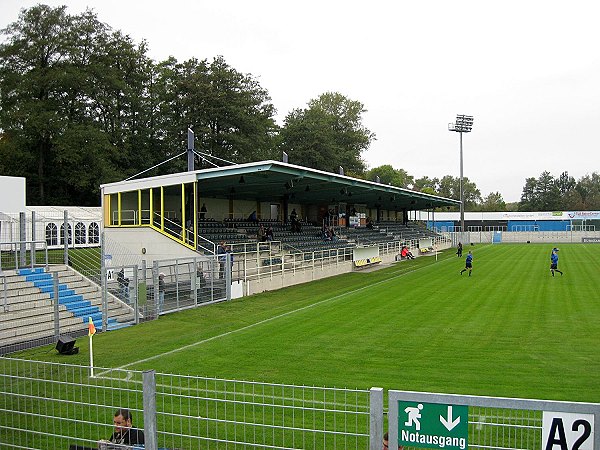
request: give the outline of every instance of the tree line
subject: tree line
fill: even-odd
[[[39,5],[21,11],[17,20],[1,31],[5,38],[0,45],[0,174],[27,177],[27,204],[98,205],[100,184],[122,180],[158,165],[149,175],[186,170],[186,159],[175,157],[186,149],[187,127],[193,128],[196,138],[197,168],[208,167],[218,161],[240,163],[279,158],[284,150],[293,163],[334,173],[341,165],[349,175],[393,185],[459,199],[459,180],[455,177],[415,179],[403,170],[385,165],[368,170],[362,156],[375,138],[375,134],[363,125],[364,105],[337,92],[328,92],[287,113],[281,127],[275,122],[276,110],[268,93],[251,74],[245,74],[228,65],[223,56],[200,60],[195,58],[180,62],[172,56],[161,62],[150,59],[146,42],[135,43],[128,35],[101,22],[91,9],[76,15],[69,14],[65,6],[55,7]],[[599,209],[599,176],[595,173],[576,182],[565,173],[555,180],[546,172],[538,179],[527,179],[519,209]],[[498,192],[482,197],[474,182],[464,177],[463,188],[467,210],[505,210],[516,205],[506,205]],[[167,166],[159,164],[173,158]]]

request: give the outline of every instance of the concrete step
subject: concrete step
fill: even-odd
[[[0,346],[10,345],[52,337],[54,333],[54,308],[53,304],[54,290],[54,280],[52,272],[57,272],[59,280],[59,309],[60,333],[78,333],[87,329],[90,315],[97,329],[101,330],[102,320],[102,294],[100,288],[78,273],[63,265],[50,267],[50,272],[46,273],[43,268],[25,269],[9,272],[5,271],[6,279],[6,298],[7,308],[4,312],[4,283],[0,284]],[[135,316],[132,309],[110,294],[108,300],[108,329],[116,329],[134,321]]]

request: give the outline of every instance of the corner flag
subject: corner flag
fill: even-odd
[[[90,315],[89,319],[88,330],[88,336],[92,336],[96,333],[96,329],[92,319]]]
[[[94,371],[93,350],[93,340],[92,336],[96,333],[96,329],[93,321],[91,317],[89,315],[88,332],[90,348],[90,373],[91,377],[94,377]]]

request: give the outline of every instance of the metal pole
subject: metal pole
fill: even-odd
[[[139,298],[139,287],[140,285],[138,277],[138,272],[139,268],[138,265],[134,265],[133,272],[133,287],[134,291],[133,306],[135,314],[136,320],[136,325],[137,323],[137,314]]]
[[[463,155],[462,132],[459,132],[460,138],[460,176],[459,180],[460,198],[460,211],[461,233],[461,239],[464,243],[464,234],[465,230],[464,221],[464,204],[463,181]]]
[[[153,302],[155,317],[158,318],[160,313],[159,306],[159,274],[158,261],[154,259],[153,264],[152,274],[153,282]]]
[[[60,321],[59,312],[59,285],[58,272],[53,272],[53,281],[54,303],[54,334],[55,340],[58,340],[60,332],[59,325],[59,319]]]
[[[27,239],[26,234],[26,216],[24,212],[20,212],[19,216],[20,218],[19,237],[20,235],[19,242],[19,265],[16,269],[27,266],[26,261],[26,243]]]
[[[187,170],[190,171],[194,171],[194,132],[189,128],[188,127],[187,134],[188,143],[187,154]],[[183,227],[186,224],[182,224]]]
[[[63,222],[64,231],[63,235],[64,239],[64,264],[68,266],[69,265],[68,246],[69,240],[68,225],[69,227],[68,220],[68,211],[64,209],[64,224]]]
[[[145,450],[158,450],[157,420],[156,393],[156,387],[155,370],[143,371],[143,404],[144,430]]]
[[[369,450],[378,450],[381,448],[383,439],[383,388],[374,387],[370,389],[370,439]]]
[[[35,267],[36,263],[36,224],[35,211],[31,211],[31,220],[32,224],[31,233],[31,242],[32,240],[30,252],[31,250],[31,268]]]
[[[105,236],[103,231],[100,236],[101,252],[101,259],[100,261],[101,265],[100,280],[102,296],[102,330],[103,332],[107,331],[108,297],[108,289],[106,275],[105,247]]]
[[[225,265],[226,263],[225,272],[225,278],[226,298],[227,301],[231,300],[231,293],[232,271],[232,256],[229,252],[225,254]]]

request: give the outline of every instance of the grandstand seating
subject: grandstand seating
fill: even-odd
[[[14,345],[35,340],[54,337],[54,308],[52,300],[54,296],[52,272],[58,272],[59,280],[59,313],[61,334],[68,333],[81,334],[87,329],[89,317],[93,320],[97,329],[102,330],[102,295],[99,287],[66,265],[51,266],[49,273],[40,268],[15,271],[5,271],[6,281],[6,308],[0,308],[0,321],[1,325],[0,340],[2,347]],[[108,295],[108,308],[109,312],[108,329],[115,329],[133,321],[133,310],[111,295]]]
[[[204,220],[198,222],[197,233],[203,237],[215,243],[222,241],[229,243],[245,242],[249,240],[247,235],[233,227],[229,227],[227,223],[213,220]]]
[[[198,233],[204,238],[216,244],[222,241],[232,244],[247,242],[256,242],[260,225],[273,227],[274,240],[282,243],[282,250],[287,253],[316,252],[334,249],[352,247],[359,245],[370,245],[393,241],[407,241],[436,236],[436,233],[412,223],[404,224],[397,222],[380,222],[374,229],[364,228],[336,228],[337,239],[331,240],[323,240],[321,228],[306,222],[301,222],[301,232],[292,232],[289,224],[284,224],[273,219],[256,222],[243,219],[227,219],[220,221],[213,219],[205,219],[198,222]],[[275,264],[266,259],[263,265],[270,265]],[[282,255],[273,255],[277,258]]]

